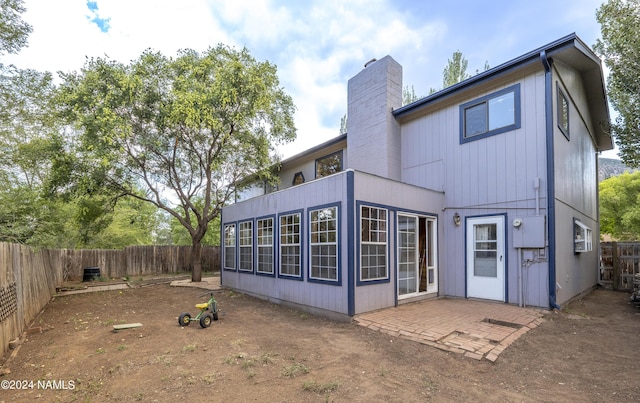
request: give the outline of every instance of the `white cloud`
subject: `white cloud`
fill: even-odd
[[[281,84],[293,98],[297,108],[295,119],[299,138],[295,144],[282,149],[285,157],[338,135],[341,116],[347,111],[347,81],[361,70],[367,60],[391,55],[404,67],[404,85],[413,85],[418,95],[425,95],[431,87],[441,87],[443,69],[452,52],[460,49],[469,61],[469,73],[483,67],[485,59],[494,66],[560,37],[574,31],[589,36],[584,38],[589,45],[598,27],[594,15],[597,1],[570,0],[567,4],[541,0],[545,4],[503,1],[459,7],[450,2],[427,4],[409,1],[357,0],[350,1],[330,0],[299,1],[295,0],[187,0],[96,0],[100,18],[109,19],[110,29],[104,34],[90,19],[95,17],[84,0],[24,0],[28,11],[23,17],[35,28],[29,39],[30,46],[18,55],[4,57],[2,63],[16,63],[19,67],[50,71],[80,70],[87,56],[105,56],[126,63],[136,58],[148,47],[172,57],[181,47],[202,51],[221,42],[238,48],[245,46],[257,60],[268,60],[277,65]],[[549,14],[551,4],[554,12]]]

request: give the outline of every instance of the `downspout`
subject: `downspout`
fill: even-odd
[[[555,167],[554,160],[553,100],[553,85],[551,67],[552,60],[548,58],[545,49],[540,54],[540,59],[544,67],[545,75],[545,101],[546,141],[547,145],[546,149],[547,169],[547,203],[548,225],[548,234],[549,250],[548,267],[549,275],[548,279],[549,295],[549,306],[553,309],[560,309],[556,302],[556,251],[555,228],[555,188],[554,171]]]

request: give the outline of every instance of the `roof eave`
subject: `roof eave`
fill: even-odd
[[[599,151],[613,149],[612,137],[606,131],[609,125],[610,119],[604,79],[600,60],[576,34],[573,33],[505,63],[483,72],[412,103],[394,110],[393,114],[396,119],[408,116],[429,105],[440,102],[460,92],[477,86],[491,80],[540,61],[540,55],[544,52],[549,58],[566,56],[564,61],[571,65],[572,54],[570,50],[574,49],[584,58],[580,62],[580,69],[582,74],[590,74],[596,79],[584,80],[588,87],[588,91],[593,95],[589,97],[589,107],[593,112],[593,125],[595,132],[595,142]]]

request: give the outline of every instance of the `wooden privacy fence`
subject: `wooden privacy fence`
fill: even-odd
[[[191,251],[191,247],[175,246],[140,246],[128,247],[122,250],[43,250],[35,251],[28,247],[16,244],[0,243],[0,357],[8,350],[10,341],[20,336],[27,327],[55,294],[56,290],[65,281],[82,280],[85,267],[100,267],[100,277],[115,278],[183,272],[187,271]],[[202,247],[202,271],[220,271],[220,256],[219,247]]]
[[[5,243],[0,243],[0,347],[3,353],[8,350],[9,342],[21,334],[27,324],[31,322],[47,303],[55,292],[56,286],[62,283],[62,268],[53,266],[48,258],[46,251],[36,252],[25,246]]]
[[[63,277],[65,281],[76,280],[82,280],[84,268],[91,267],[100,267],[100,276],[106,279],[158,274],[183,272],[187,271],[191,252],[191,246],[133,246],[118,250],[75,250],[69,249],[49,250],[50,257],[56,266],[63,266]],[[202,247],[202,270],[212,272],[219,271],[220,267],[219,247]]]
[[[602,242],[600,245],[601,249],[600,264],[600,283],[615,290],[631,291],[633,288],[633,275],[640,273],[640,242]]]

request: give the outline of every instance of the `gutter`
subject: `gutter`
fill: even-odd
[[[547,145],[546,149],[547,169],[547,203],[548,225],[549,252],[548,267],[549,306],[553,309],[560,309],[560,307],[556,302],[556,270],[555,203],[555,188],[554,171],[555,167],[554,154],[553,106],[553,85],[551,67],[552,60],[547,57],[546,49],[540,52],[540,60],[544,67],[545,75],[545,119],[546,139]]]

